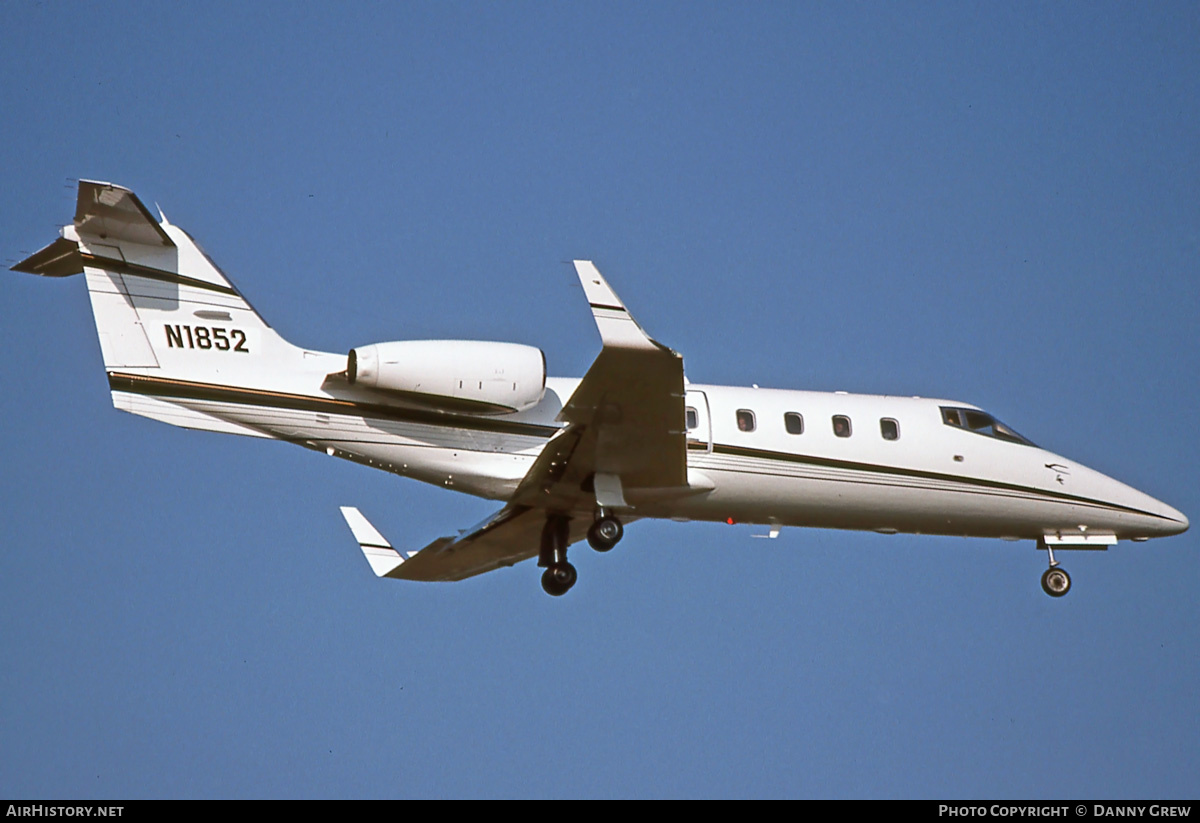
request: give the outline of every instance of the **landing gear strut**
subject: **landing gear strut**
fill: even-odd
[[[1059,563],[1054,557],[1053,550],[1044,539],[1039,539],[1039,548],[1044,548],[1048,553],[1050,566],[1041,578],[1041,585],[1045,593],[1052,597],[1058,598],[1067,594],[1071,587],[1071,579],[1066,570],[1059,567]]]
[[[623,527],[619,520],[601,509],[596,519],[587,532],[587,539],[592,548],[600,552],[606,552],[612,549],[621,539],[623,535]]]
[[[542,533],[538,565],[545,568],[541,581],[544,591],[551,596],[562,596],[577,582],[577,572],[574,566],[567,561],[567,548],[569,541],[569,518],[561,515],[552,515],[548,517]]]

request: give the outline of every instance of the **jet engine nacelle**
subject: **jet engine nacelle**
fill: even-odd
[[[486,414],[501,414],[525,410],[537,404],[544,394],[546,375],[545,357],[540,349],[526,345],[498,342],[443,340],[381,342],[349,351],[346,377],[350,383],[399,395],[412,401],[452,411]]]

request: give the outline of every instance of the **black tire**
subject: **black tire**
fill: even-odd
[[[1044,591],[1047,595],[1057,598],[1066,595],[1069,591],[1071,587],[1071,580],[1069,574],[1063,569],[1058,567],[1054,567],[1049,569],[1042,575],[1041,584]]]
[[[577,580],[577,572],[574,566],[567,562],[555,564],[547,568],[542,576],[542,587],[547,594],[557,597],[563,595],[572,588]]]
[[[610,550],[623,538],[623,527],[618,519],[611,517],[602,517],[594,522],[589,528],[587,535],[587,539],[592,548],[603,553]]]

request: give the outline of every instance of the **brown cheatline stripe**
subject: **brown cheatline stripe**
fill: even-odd
[[[383,418],[451,428],[549,437],[561,430],[557,427],[454,415],[432,411],[398,408],[382,404],[319,397],[113,372],[109,374],[110,389],[152,396],[237,403],[258,406]],[[1130,507],[1070,494],[960,475],[724,445],[714,444],[712,453],[864,472],[949,481],[987,488],[1018,492],[1065,501],[1075,502],[1169,520],[1161,515]]]
[[[559,431],[557,427],[456,415],[441,412],[399,408],[385,404],[346,400],[156,377],[110,372],[109,378],[110,389],[150,396],[235,403],[255,406],[380,418],[452,428],[543,437],[549,437]]]
[[[171,272],[150,267],[96,256],[89,253],[80,253],[86,265],[112,272],[162,281],[240,297],[240,293],[235,288],[212,283]]]
[[[1170,520],[1160,515],[1134,508],[1061,492],[1050,491],[1003,482],[952,474],[811,456],[754,449],[718,444],[714,444],[713,453],[864,472],[950,481],[1007,491],[1016,491],[1039,496],[1081,503]]]

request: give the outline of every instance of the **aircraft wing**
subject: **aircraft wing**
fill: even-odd
[[[341,511],[372,569],[378,577],[426,581],[456,581],[513,564],[537,555],[546,518],[544,511],[510,504],[478,525],[457,535],[439,538],[419,551],[403,552],[396,550],[356,507],[342,507]],[[571,521],[569,540],[572,544],[584,538],[591,520],[577,519]]]
[[[584,538],[598,506],[627,512],[630,508],[623,497],[624,489],[688,490],[682,356],[648,337],[590,261],[574,261],[603,341],[602,350],[558,416],[568,424],[550,439],[524,477],[509,504],[482,523],[455,536],[440,537],[419,551],[398,552],[355,507],[340,509],[370,565],[378,577],[433,581],[459,580],[538,556],[548,512],[568,517],[568,546]],[[620,515],[626,524],[636,517],[635,511]]]
[[[551,440],[518,489],[513,501],[542,508],[570,509],[598,501],[603,505],[623,509],[622,490],[633,488],[669,489],[687,487],[683,362],[679,354],[648,337],[590,260],[574,262],[602,339],[604,347],[558,416],[570,425]]]

